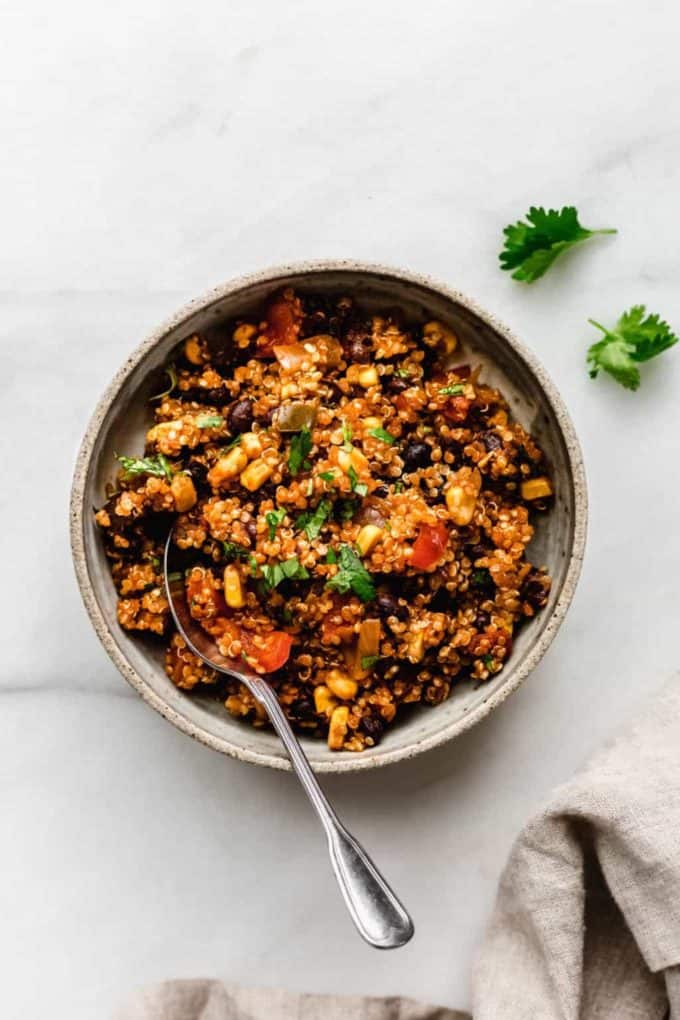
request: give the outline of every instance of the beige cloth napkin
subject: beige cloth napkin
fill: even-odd
[[[501,880],[496,906],[475,972],[473,1002],[475,1020],[657,1020],[680,1017],[680,853],[680,680],[662,692],[634,725],[596,756],[580,774],[556,791],[547,809],[531,822],[518,839]],[[247,989],[209,981],[179,981],[145,991],[118,1017],[125,1020],[465,1020],[462,1013],[398,998],[373,999],[303,995],[260,989]]]

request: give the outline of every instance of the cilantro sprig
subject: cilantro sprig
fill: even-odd
[[[369,430],[369,435],[391,446],[395,441],[395,437],[382,427],[377,427]]]
[[[359,481],[357,472],[351,464],[347,472],[350,483],[351,491],[355,492],[357,495],[363,498],[368,494],[368,488],[367,484]]]
[[[452,396],[456,396],[462,394],[466,387],[462,384],[458,383],[449,385],[439,390],[439,395]]]
[[[224,424],[224,418],[220,415],[206,414],[195,417],[195,424],[199,429],[218,428],[222,427]]]
[[[560,210],[531,207],[524,220],[504,228],[505,246],[499,257],[502,270],[512,271],[512,278],[531,284],[543,275],[561,254],[576,245],[598,234],[616,234],[616,230],[611,228],[592,230],[581,226],[576,208],[572,206],[565,206]]]
[[[601,370],[606,372],[627,389],[637,390],[640,384],[640,375],[638,364],[657,356],[677,343],[679,339],[672,331],[669,325],[656,314],[646,315],[645,305],[636,305],[621,315],[615,327],[608,329],[593,319],[587,320],[604,334],[602,339],[592,344],[587,353],[587,361],[591,378],[595,378]]]
[[[164,371],[168,378],[168,386],[161,392],[150,397],[149,400],[153,401],[162,399],[170,394],[175,388],[177,386],[178,380],[176,369],[174,364],[169,364],[164,370]]]
[[[311,466],[307,458],[312,446],[312,438],[310,429],[304,425],[299,432],[292,437],[288,461],[288,466],[292,475],[295,476],[299,473],[301,469],[308,470]]]
[[[120,462],[127,477],[132,477],[138,475],[145,474],[163,478],[169,481],[172,479],[174,472],[167,458],[162,454],[157,454],[159,455],[142,458],[133,458],[120,455],[116,455],[116,459]]]
[[[364,602],[372,601],[376,596],[376,591],[372,576],[366,569],[356,552],[348,544],[344,544],[339,547],[337,555],[339,568],[337,573],[327,581],[326,587],[341,594],[345,594],[351,591],[359,597]]]

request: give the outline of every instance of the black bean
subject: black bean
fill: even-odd
[[[420,468],[425,467],[429,464],[431,453],[430,448],[425,442],[413,442],[407,446],[402,455],[404,462],[404,470],[408,472],[414,471]]]
[[[383,590],[378,592],[376,600],[376,604],[379,614],[383,617],[395,616],[401,620],[408,618],[408,608],[399,604],[398,599],[389,592]]]
[[[372,738],[375,744],[379,742],[384,730],[384,722],[376,715],[373,714],[362,717],[360,724],[360,728],[364,734]]]
[[[208,469],[204,463],[196,458],[191,457],[187,464],[187,469],[191,476],[196,486],[202,486],[206,484]]]
[[[406,379],[396,375],[392,375],[387,382],[387,388],[390,393],[396,394],[400,393],[409,388],[410,382]]]
[[[256,543],[257,535],[257,530],[255,521],[252,519],[250,519],[245,522],[244,527],[252,542],[254,545]]]
[[[228,424],[229,428],[232,433],[241,433],[249,431],[253,422],[253,402],[248,398],[242,398],[235,403],[231,408],[228,415]]]
[[[389,489],[387,485],[381,484],[376,487],[373,491],[373,495],[380,498],[386,498],[389,494]]]
[[[527,576],[521,588],[520,597],[523,601],[527,601],[533,608],[542,608],[547,602],[549,589],[546,588],[545,581],[545,575],[536,570],[532,570]]]
[[[202,404],[209,404],[220,408],[226,404],[230,398],[230,394],[225,388],[219,387],[211,388],[195,386],[187,390],[183,391],[179,391],[177,395],[184,401],[189,402],[196,402]],[[171,396],[175,396],[174,392]]]
[[[502,445],[502,440],[495,431],[486,431],[481,437],[487,451],[491,452],[500,449]]]
[[[291,719],[298,722],[305,722],[314,721],[316,718],[315,708],[312,699],[306,694],[302,694],[297,700],[292,703],[288,711]]]
[[[370,336],[366,333],[360,330],[349,329],[344,346],[347,359],[351,361],[364,364],[369,362],[371,353],[372,345]]]

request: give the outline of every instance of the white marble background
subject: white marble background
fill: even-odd
[[[471,964],[509,845],[529,813],[678,665],[678,449],[680,350],[647,367],[637,395],[586,375],[587,316],[608,322],[632,302],[646,302],[680,328],[679,249],[678,7],[670,2],[434,0],[418,3],[236,0],[202,3],[9,0],[0,7],[2,158],[0,162],[2,391],[3,640],[0,674],[0,941],[2,1015],[8,1019],[105,1017],[136,985],[167,977],[207,975],[299,989],[408,994],[458,1006],[468,1004]],[[328,783],[330,792],[413,910],[418,936],[395,955],[375,953],[355,937],[329,876],[320,833],[292,778],[223,759],[175,732],[126,688],[91,633],[72,576],[66,526],[67,496],[74,453],[96,398],[134,343],[189,297],[228,277],[282,261],[324,255],[368,258],[431,273],[472,295],[511,324],[536,350],[562,389],[584,444],[592,504],[589,549],[581,585],[567,623],[540,668],[500,712],[451,746],[403,767]],[[577,203],[586,225],[619,227],[619,237],[593,242],[530,289],[514,283],[496,268],[501,228],[533,203]]]

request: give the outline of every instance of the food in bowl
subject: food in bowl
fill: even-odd
[[[406,705],[442,703],[456,683],[483,683],[504,668],[517,627],[546,604],[551,583],[546,570],[530,563],[525,552],[533,533],[531,515],[550,509],[553,492],[543,452],[522,425],[512,420],[501,392],[483,382],[479,367],[468,363],[453,330],[443,321],[404,322],[394,309],[370,314],[349,298],[284,290],[271,297],[260,317],[237,320],[207,334],[186,336],[167,371],[168,385],[154,400],[154,418],[142,456],[121,455],[117,485],[97,514],[118,595],[118,621],[127,630],[151,633],[168,642],[164,665],[171,680],[184,691],[215,690],[233,715],[261,726],[267,722],[258,703],[241,683],[217,675],[192,654],[172,625],[161,570],[163,543],[173,523],[177,545],[195,557],[184,578],[190,611],[227,655],[268,676],[290,721],[303,732],[324,737],[332,750],[361,751],[374,745]]]

